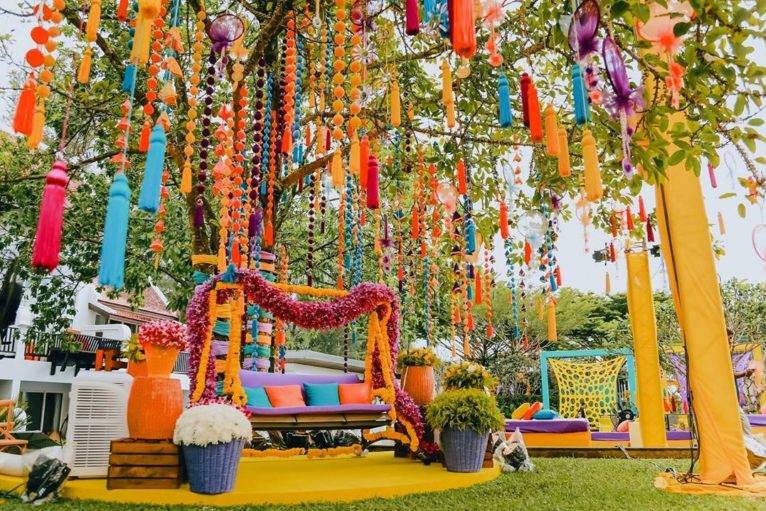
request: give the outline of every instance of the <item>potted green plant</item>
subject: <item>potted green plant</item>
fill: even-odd
[[[495,377],[481,365],[475,362],[465,361],[452,364],[445,369],[442,380],[445,390],[468,389],[474,389],[485,390],[486,392],[493,393],[497,386],[497,381]]]
[[[135,378],[147,376],[146,359],[143,349],[138,339],[138,334],[133,334],[127,342],[123,343],[122,356],[128,360],[127,372]]]
[[[435,393],[435,383],[434,368],[441,362],[431,348],[425,348],[414,348],[404,350],[398,354],[397,363],[402,375],[402,387],[413,399],[417,405],[426,405],[433,400]]]
[[[505,421],[503,415],[499,409],[494,397],[481,390],[476,389],[449,390],[436,397],[428,407],[426,415],[428,423],[432,429],[439,431],[440,444],[444,455],[444,465],[450,472],[478,472],[481,468],[490,432],[504,428]]]

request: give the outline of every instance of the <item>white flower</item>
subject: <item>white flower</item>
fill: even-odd
[[[176,422],[173,440],[175,444],[203,446],[211,444],[226,443],[240,438],[249,442],[252,438],[252,430],[250,422],[242,412],[231,406],[223,404],[199,405],[185,410]]]

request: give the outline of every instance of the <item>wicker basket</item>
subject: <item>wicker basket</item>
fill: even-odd
[[[474,430],[469,430],[446,429],[441,431],[440,436],[441,447],[444,454],[444,464],[448,471],[455,472],[478,472],[482,467],[483,461],[488,439],[488,432],[478,432]]]
[[[244,440],[237,440],[226,443],[220,444],[213,444],[203,447],[191,445],[183,445],[183,451],[191,492],[206,494],[218,494],[232,491],[235,482],[241,454],[244,444]]]

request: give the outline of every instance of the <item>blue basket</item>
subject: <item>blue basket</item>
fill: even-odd
[[[481,470],[488,440],[488,432],[480,433],[470,429],[463,430],[451,429],[446,429],[441,431],[440,436],[441,447],[444,454],[444,464],[448,471],[455,472],[477,472]]]
[[[212,444],[202,447],[191,445],[183,445],[183,451],[191,492],[206,494],[218,494],[232,491],[236,478],[239,462],[244,444],[244,440],[237,440],[226,443],[218,444]]]

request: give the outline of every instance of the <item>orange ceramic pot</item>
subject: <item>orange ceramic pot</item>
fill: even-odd
[[[136,378],[141,377],[145,377],[148,375],[147,371],[147,367],[146,360],[141,360],[139,361],[129,361],[127,367],[127,373]]]
[[[132,383],[127,406],[127,419],[130,438],[159,440],[164,439],[172,439],[176,421],[183,410],[183,396],[180,380],[163,377],[149,377],[136,377]]]
[[[434,370],[432,366],[407,366],[402,377],[403,387],[406,392],[412,397],[416,404],[423,406],[428,404],[435,398],[435,385]]]
[[[147,371],[147,375],[151,377],[166,377],[170,375],[180,350],[176,348],[161,346],[147,343],[143,346],[146,357]]]

